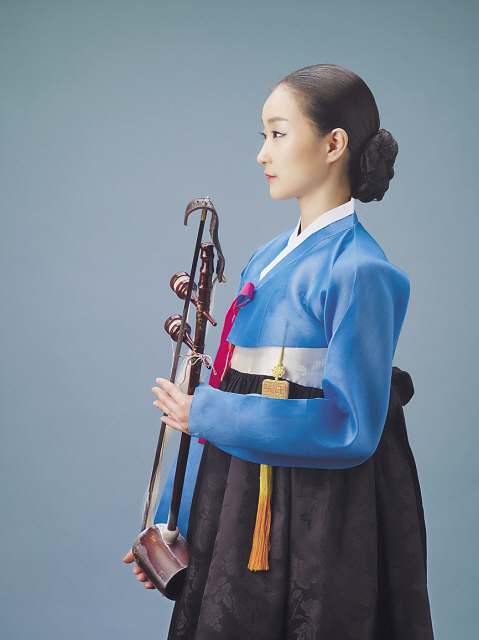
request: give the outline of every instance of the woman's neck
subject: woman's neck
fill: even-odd
[[[314,191],[298,197],[298,202],[301,213],[301,232],[308,228],[310,224],[316,220],[325,213],[351,200],[351,189],[345,167],[346,158],[342,163],[334,163],[330,168],[330,173],[324,182]]]
[[[351,193],[349,183],[345,180],[340,180],[330,186],[325,184],[319,192],[302,197],[298,197],[298,202],[301,213],[301,232],[303,232],[309,225],[326,212],[347,202],[351,199]]]

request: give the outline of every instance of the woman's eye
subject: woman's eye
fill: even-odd
[[[283,137],[285,134],[281,132],[277,131],[272,131],[271,133],[273,138],[276,138]],[[265,132],[259,132],[260,134],[263,138],[265,141],[267,138],[267,136]]]

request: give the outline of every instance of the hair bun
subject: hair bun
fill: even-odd
[[[398,144],[390,133],[383,129],[379,129],[378,133],[373,136],[367,143],[364,149],[361,159],[361,171],[363,179],[360,183],[356,197],[363,202],[369,202],[373,200],[380,201],[389,187],[389,183],[394,175],[394,164],[398,151]]]

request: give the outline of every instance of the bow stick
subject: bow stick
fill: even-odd
[[[189,202],[186,208],[183,225],[187,226],[188,217],[193,211],[202,210],[195,248],[190,273],[190,278],[186,295],[180,327],[178,333],[177,342],[170,377],[170,382],[175,382],[180,355],[184,337],[187,317],[192,295],[194,282],[207,212],[210,211],[212,216],[209,231],[218,256],[216,273],[216,277],[219,282],[224,282],[224,268],[225,262],[218,237],[219,217],[208,196],[204,198],[196,198]],[[157,504],[159,488],[159,473],[164,444],[166,428],[166,423],[162,420],[149,486],[145,498],[141,529],[142,531],[153,524]]]

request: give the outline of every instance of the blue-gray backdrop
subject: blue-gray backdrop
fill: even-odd
[[[2,607],[0,635],[4,640],[166,638],[171,606],[156,593],[141,588],[120,560],[139,531],[141,497],[148,481],[159,422],[150,390],[156,376],[170,372],[171,347],[162,327],[165,317],[182,309],[167,285],[173,272],[189,268],[196,224],[182,227],[183,208],[191,198],[209,194],[221,215],[221,237],[227,260],[228,283],[217,292],[216,314],[222,316],[234,292],[239,272],[255,247],[295,224],[298,214],[296,202],[274,203],[257,162],[261,108],[271,85],[294,68],[330,61],[351,68],[366,80],[376,97],[384,125],[399,141],[397,176],[383,202],[358,207],[360,217],[393,262],[410,274],[413,294],[395,362],[412,373],[417,393],[406,413],[422,484],[429,536],[429,577],[433,616],[438,640],[472,640],[477,637],[477,374],[477,289],[478,3],[472,1],[246,0],[231,3],[226,0],[4,0],[0,3],[2,150],[2,403]],[[210,351],[218,339],[211,334]]]

